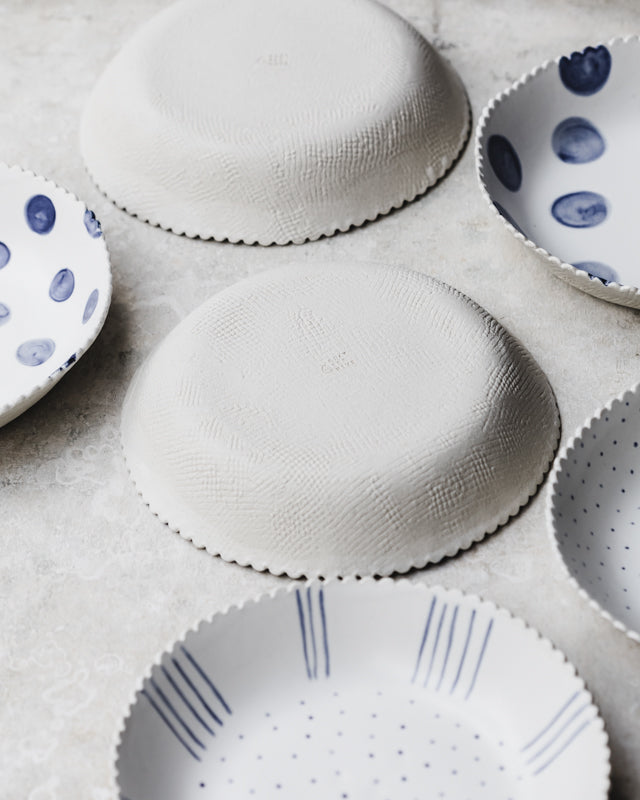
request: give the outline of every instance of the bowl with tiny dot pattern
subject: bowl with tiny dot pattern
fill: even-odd
[[[90,346],[102,328],[109,307],[111,294],[111,275],[108,255],[99,222],[83,203],[61,187],[19,167],[0,164],[0,375],[0,426],[9,422],[46,394]]]
[[[216,614],[202,622],[161,655],[140,682],[116,739],[113,795],[125,800],[213,800],[296,800],[311,798],[338,800],[437,800],[531,800],[543,797],[547,800],[607,800],[609,785],[609,748],[602,718],[575,669],[551,643],[505,610],[459,591],[394,580],[365,578],[290,584],[276,592]]]
[[[640,229],[636,223],[640,204],[636,175],[640,166],[637,131],[640,126],[640,107],[635,100],[636,76],[640,67],[640,37],[629,37],[591,46],[541,65],[494,98],[485,108],[478,123],[476,142],[476,163],[481,189],[498,216],[517,237],[544,258],[554,274],[587,293],[618,304],[640,308]]]
[[[591,418],[558,455],[550,478],[547,508],[547,519],[554,545],[573,584],[587,600],[619,629],[636,641],[640,640],[640,383],[614,399]]]

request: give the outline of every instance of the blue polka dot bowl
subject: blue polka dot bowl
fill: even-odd
[[[111,277],[108,254],[99,224],[92,212],[66,190],[19,167],[0,164],[0,375],[0,426],[9,422],[46,394],[88,348],[97,336],[105,320],[111,298]]]
[[[498,215],[519,239],[546,259],[555,274],[587,293],[618,304],[640,308],[640,228],[637,223],[640,206],[636,176],[640,163],[637,134],[640,125],[640,108],[635,100],[636,76],[640,68],[640,39],[636,37],[593,46],[548,62],[523,77],[487,105],[477,126],[476,161],[481,188]]]
[[[613,400],[590,420],[585,425],[558,455],[550,478],[547,511],[548,522],[553,541],[573,584],[588,601],[618,628],[640,643],[640,383],[632,389]]]

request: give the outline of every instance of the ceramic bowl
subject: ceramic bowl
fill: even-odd
[[[51,182],[19,168],[0,164],[0,342],[0,425],[4,425],[24,411],[49,391],[94,341],[104,323],[111,297],[111,276],[108,256],[99,224],[92,212],[74,196]]]
[[[558,413],[551,386],[531,357],[489,314],[456,290],[421,273],[386,265],[300,262],[241,281],[211,298],[174,329],[142,365],[128,390],[122,414],[123,447],[131,474],[149,507],[182,536],[226,559],[291,576],[389,574],[437,561],[471,545],[508,520],[535,491],[552,458],[558,438]]]
[[[293,0],[237,0],[232,3],[186,0],[161,11],[135,34],[106,69],[86,105],[81,128],[81,148],[88,169],[99,186],[117,205],[149,222],[188,236],[263,244],[301,242],[357,226],[402,205],[430,187],[446,172],[465,144],[469,129],[469,106],[460,79],[438,53],[411,25],[375,0],[326,0],[321,5]]]
[[[640,484],[640,383],[611,402],[590,419],[558,455],[550,480],[548,518],[553,540],[572,582],[594,607],[631,638],[640,642],[640,540],[640,504],[637,497]]]
[[[640,110],[635,100],[635,76],[640,66],[640,39],[636,37],[599,44],[546,63],[525,76],[490,102],[479,120],[476,145],[477,167],[484,194],[517,237],[545,258],[555,274],[581,290],[611,302],[640,308],[640,261],[640,232],[637,224],[636,173],[640,163],[635,133],[640,125]]]
[[[459,592],[401,582],[364,580],[296,586],[209,618],[163,654],[142,680],[122,727],[116,753],[116,796],[130,800],[200,800],[204,797],[245,798],[417,798],[526,798],[606,800],[609,784],[609,751],[603,723],[584,684],[560,652],[520,620],[486,602]]]

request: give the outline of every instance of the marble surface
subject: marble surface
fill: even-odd
[[[472,145],[442,183],[408,206],[360,229],[307,245],[263,248],[189,240],[149,226],[115,208],[92,186],[78,151],[78,125],[84,103],[101,70],[131,32],[167,1],[0,0],[0,158],[48,176],[80,196],[102,221],[114,272],[114,299],[104,330],[92,348],[41,402],[0,431],[0,612],[0,798],[43,800],[112,798],[112,751],[118,727],[138,679],[158,653],[196,621],[289,581],[219,561],[170,532],[142,503],[128,477],[119,444],[119,410],[132,373],[158,341],[206,297],[248,275],[286,263],[337,258],[404,264],[449,282],[484,306],[533,353],[554,386],[563,422],[563,442],[600,405],[635,382],[640,370],[640,319],[638,313],[591,298],[560,282],[500,225],[482,199],[476,183]],[[578,668],[600,707],[612,742],[612,800],[640,798],[640,648],[599,616],[568,584],[545,529],[545,488],[505,527],[462,555],[408,576],[411,581],[457,587],[503,605],[552,640]],[[568,0],[564,2],[512,0],[390,0],[390,5],[414,23],[453,63],[467,87],[475,120],[489,98],[545,59],[640,30],[640,7],[632,0]]]

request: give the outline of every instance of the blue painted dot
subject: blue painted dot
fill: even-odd
[[[34,232],[42,235],[47,234],[51,231],[55,223],[56,215],[55,207],[50,199],[44,195],[34,195],[27,203],[25,209],[26,220],[29,226]]]
[[[11,255],[10,251],[7,245],[0,241],[0,269],[4,268],[8,263],[10,259]]]
[[[558,124],[552,135],[552,147],[556,155],[564,162],[570,164],[585,164],[597,159],[605,152],[605,141],[601,134],[591,122],[581,117],[569,117]]]
[[[598,279],[606,285],[612,282],[620,283],[619,277],[616,271],[609,266],[600,262],[592,261],[585,262],[576,262],[574,266],[587,272],[592,279]]]
[[[11,313],[9,307],[5,304],[0,302],[0,326],[7,323],[10,317]]]
[[[510,141],[506,137],[496,134],[489,137],[487,145],[487,153],[489,161],[498,180],[509,190],[514,192],[520,189],[522,181],[522,169],[519,157]]]
[[[102,236],[101,226],[99,221],[97,220],[93,211],[86,209],[84,213],[84,224],[89,234],[92,238],[98,238]]]
[[[559,63],[559,71],[560,79],[567,89],[576,94],[583,96],[591,95],[602,89],[609,76],[611,68],[611,55],[609,51],[603,44],[595,48],[587,47],[582,53],[574,52],[570,58],[562,57]]]
[[[49,293],[50,298],[56,302],[63,302],[67,300],[73,292],[75,285],[75,280],[73,272],[68,269],[63,269],[57,272],[50,284]]]
[[[84,324],[90,319],[96,309],[99,297],[99,293],[98,289],[94,289],[91,293],[86,303],[85,308],[83,313],[82,322]]]
[[[579,191],[559,197],[552,205],[551,212],[554,218],[563,225],[574,228],[587,228],[594,227],[602,223],[606,218],[608,209],[605,198],[601,195],[591,191]]]
[[[520,233],[527,238],[523,231],[514,219],[506,209],[502,205],[495,201],[492,202],[500,214]]]
[[[19,362],[26,366],[37,366],[42,364],[48,360],[52,355],[55,349],[55,343],[50,339],[39,339],[29,340],[20,345],[17,350],[16,355]]]

